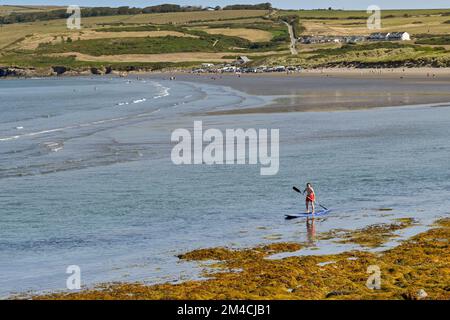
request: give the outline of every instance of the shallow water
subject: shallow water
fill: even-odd
[[[284,221],[284,213],[303,211],[304,199],[291,190],[293,185],[302,187],[308,180],[314,183],[319,202],[333,208],[333,212],[316,220],[315,233],[336,228],[354,229],[403,217],[415,217],[422,226],[449,214],[450,168],[450,108],[414,107],[388,108],[360,111],[310,113],[258,114],[234,116],[200,116],[204,111],[249,107],[264,104],[267,100],[224,87],[203,84],[153,79],[133,80],[98,78],[70,78],[64,79],[0,80],[0,293],[3,297],[13,292],[65,289],[67,265],[81,266],[83,284],[88,285],[104,281],[144,280],[150,282],[177,281],[198,276],[197,264],[177,261],[176,255],[192,249],[222,245],[240,247],[275,241],[309,241],[314,249],[309,253],[326,252],[333,253],[350,248],[327,241],[316,242],[312,233],[307,231],[304,219]],[[276,176],[260,176],[260,165],[205,165],[175,166],[170,159],[172,131],[177,128],[192,129],[194,120],[203,120],[204,127],[224,128],[280,128],[280,170]],[[393,211],[379,211],[389,207]]]

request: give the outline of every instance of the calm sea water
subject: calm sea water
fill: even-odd
[[[16,292],[65,289],[67,265],[80,265],[83,285],[89,285],[106,281],[145,281],[150,283],[172,281],[198,277],[199,268],[195,263],[181,262],[175,256],[191,249],[222,245],[240,247],[275,241],[309,241],[311,246],[300,254],[313,254],[343,251],[353,247],[326,241],[315,241],[302,219],[285,221],[283,214],[303,211],[304,199],[291,190],[293,185],[302,186],[309,181],[314,183],[319,202],[334,209],[332,213],[316,220],[316,233],[337,228],[355,229],[376,223],[387,223],[401,217],[414,217],[420,226],[398,233],[406,237],[426,229],[435,219],[448,215],[450,211],[450,108],[423,106],[345,112],[262,114],[231,116],[203,116],[206,111],[249,107],[266,103],[267,99],[248,95],[225,87],[177,81],[150,79],[67,78],[67,79],[0,80],[0,297]],[[216,128],[280,128],[280,172],[274,176],[260,176],[260,165],[175,166],[170,159],[172,131],[177,128],[192,129],[194,120],[203,120],[204,126]]]

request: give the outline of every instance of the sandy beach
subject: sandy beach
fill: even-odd
[[[337,69],[311,69],[296,73],[238,74],[191,74],[181,73],[169,74],[179,80],[227,86],[254,95],[276,97],[275,101],[268,106],[213,112],[208,114],[233,114],[320,111],[357,110],[380,107],[431,104],[445,104],[450,102],[450,68],[442,68],[354,69],[335,68]],[[149,75],[150,77],[165,78],[169,75],[167,73]]]
[[[303,75],[308,76],[335,76],[357,78],[366,78],[389,79],[395,78],[400,79],[400,78],[411,79],[421,79],[438,78],[442,80],[450,80],[450,68],[440,68],[418,67],[416,68],[368,68],[364,69],[348,68],[328,68],[306,69],[303,70]]]

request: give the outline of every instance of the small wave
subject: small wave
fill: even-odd
[[[92,122],[74,125],[63,127],[57,128],[38,131],[24,134],[20,135],[16,135],[8,137],[0,137],[0,142],[14,140],[25,137],[31,137],[50,133],[59,132],[66,130],[81,128],[102,124],[108,123],[135,118],[135,119],[144,117],[160,111],[159,109],[153,111],[140,114],[132,116],[127,116],[108,119],[100,120]]]
[[[171,88],[167,88],[165,87],[160,93],[159,95],[154,97],[154,99],[157,99],[165,97],[170,95],[169,91],[170,89]]]
[[[157,99],[165,97],[170,95],[169,90],[170,90],[169,88],[165,88],[159,95],[154,97],[154,99]]]
[[[134,104],[141,103],[146,101],[146,98],[142,98],[142,99],[133,100],[133,102]]]
[[[0,141],[8,141],[18,139],[22,136],[21,135],[17,135],[15,136],[8,137],[2,138],[0,138]]]
[[[155,96],[154,99],[157,99],[165,97],[170,95],[169,90],[170,92],[170,88],[168,87],[166,87],[159,83],[154,81],[150,82],[156,87],[159,89],[158,95]]]
[[[115,105],[120,106],[129,105],[130,103],[135,104],[143,103],[143,102],[147,101],[147,98],[139,98],[141,99],[137,99],[130,101],[132,102],[125,101],[127,102],[120,102]]]

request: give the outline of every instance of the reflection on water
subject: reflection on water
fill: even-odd
[[[315,218],[313,217],[307,217],[306,220],[306,230],[308,243],[311,245],[314,245],[316,240],[316,231]]]

